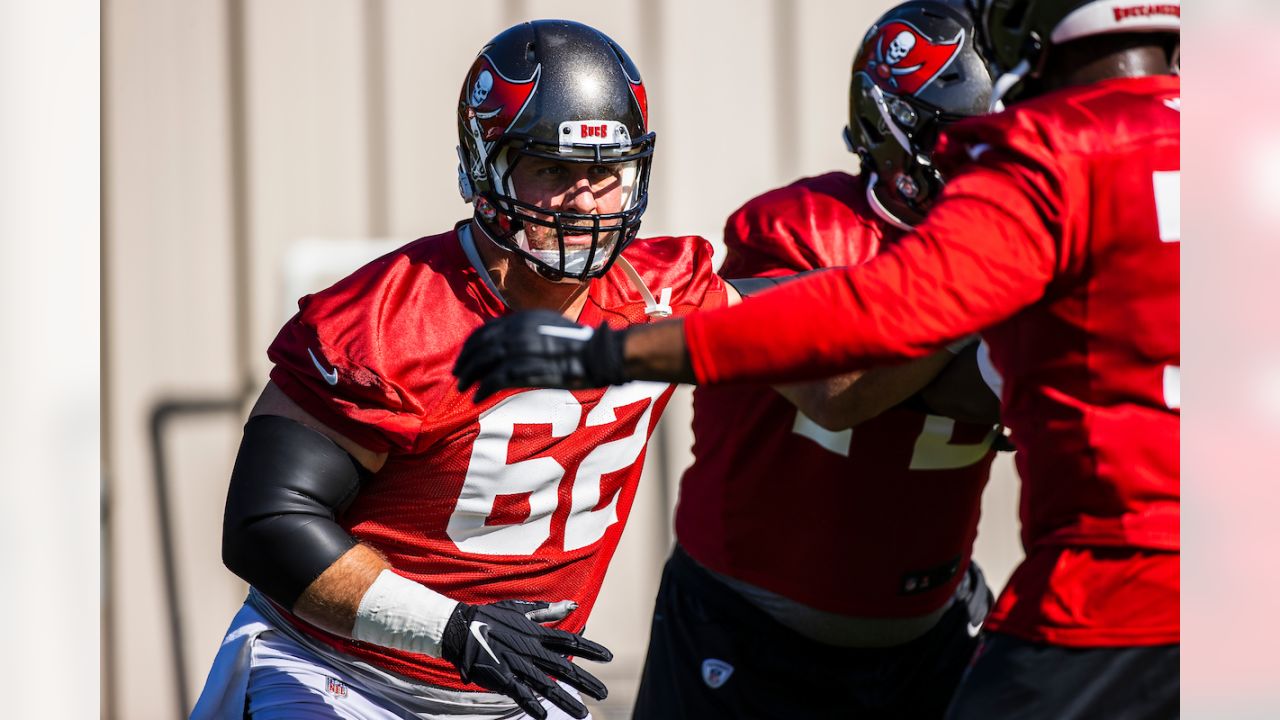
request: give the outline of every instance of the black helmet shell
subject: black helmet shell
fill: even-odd
[[[646,92],[635,64],[618,44],[593,27],[566,20],[540,20],[519,24],[496,36],[481,50],[464,80],[458,103],[459,183],[464,199],[476,202],[476,220],[501,244],[526,258],[538,271],[555,281],[569,276],[578,279],[602,275],[627,243],[634,238],[647,202],[648,175],[655,136],[648,129]],[[520,157],[532,155],[566,162],[635,163],[638,168],[627,206],[619,213],[583,216],[533,207],[519,200],[509,177]],[[556,229],[560,237],[560,263],[552,263],[521,246],[516,237],[528,222]],[[594,257],[581,272],[566,272],[564,229],[592,227]]]
[[[934,0],[919,0],[894,7],[870,28],[853,63],[850,91],[850,119],[846,139],[863,161],[863,171],[874,173],[883,205],[894,217],[915,219],[923,215],[942,187],[943,179],[929,159],[940,130],[951,121],[986,112],[992,87],[990,72],[974,45],[974,22],[962,5]]]
[[[1002,95],[1012,89],[1012,84],[1026,77],[1036,77],[1043,68],[1049,46],[1097,35],[1119,33],[1161,33],[1177,35],[1180,31],[1180,0],[1144,3],[1109,0],[968,0],[977,26],[979,48],[998,73],[1011,75],[1008,89],[1002,86],[998,92]]]

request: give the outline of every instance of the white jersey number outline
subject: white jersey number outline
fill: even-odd
[[[921,431],[916,440],[908,470],[927,470],[956,469],[970,466],[982,460],[991,448],[998,430],[994,428],[977,444],[957,444],[951,442],[956,420],[936,415],[927,415]],[[838,455],[849,457],[853,434],[852,430],[832,431],[824,429],[797,409],[793,432],[814,441],[827,450]]]
[[[580,402],[567,390],[535,389],[510,396],[482,413],[463,486],[446,530],[459,549],[469,553],[512,556],[530,555],[552,535],[551,521],[559,500],[559,488],[568,471],[556,459],[544,456],[507,463],[509,446],[517,424],[549,424],[552,438],[565,438],[578,428],[584,411]],[[644,400],[649,400],[631,435],[595,446],[580,463],[573,483],[570,513],[564,528],[565,550],[579,549],[598,541],[617,520],[616,507],[621,491],[605,506],[598,509],[603,475],[628,468],[637,462],[646,445],[652,410],[669,385],[658,383],[636,382],[608,388],[586,418],[586,428],[617,422],[617,409]],[[486,525],[498,496],[528,493],[529,516],[518,524]]]
[[[1175,171],[1157,171],[1153,173],[1153,187],[1157,220],[1157,225],[1160,241],[1166,243],[1180,242],[1180,170]],[[1163,370],[1163,396],[1165,404],[1169,409],[1180,409],[1180,365],[1166,365]]]

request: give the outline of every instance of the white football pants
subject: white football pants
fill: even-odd
[[[448,701],[449,695],[477,695],[444,690],[438,698],[404,698],[404,703],[395,702],[382,690],[334,666],[280,631],[275,630],[251,607],[246,604],[232,622],[190,720],[514,720],[530,717],[517,707],[510,709]],[[570,720],[570,716],[544,699],[549,720]],[[564,687],[573,697],[581,697],[573,688]]]

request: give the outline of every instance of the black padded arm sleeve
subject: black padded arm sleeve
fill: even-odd
[[[262,415],[248,420],[231,478],[224,516],[222,548],[223,563],[234,573],[283,606],[291,609],[302,592],[326,569],[357,542],[334,520],[357,495],[362,475],[366,472],[358,462],[323,434],[285,417]]]
[[[724,279],[726,283],[730,285],[744,298],[754,296],[785,283],[825,271],[828,268],[819,268],[790,275],[771,277],[757,277]]]

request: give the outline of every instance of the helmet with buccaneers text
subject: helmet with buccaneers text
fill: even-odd
[[[466,76],[458,103],[459,187],[464,199],[475,204],[475,220],[497,243],[522,257],[536,272],[553,281],[579,281],[603,275],[637,232],[647,204],[648,182],[655,135],[647,129],[647,95],[636,66],[618,44],[599,31],[577,22],[541,19],[512,27],[491,40],[480,52]],[[518,194],[512,176],[520,163],[545,161],[605,166],[621,188],[621,206],[617,212],[587,213],[537,207]]]
[[[850,123],[845,131],[847,144],[862,160],[863,172],[869,172],[868,199],[881,216],[902,228],[920,219],[941,190],[944,179],[932,164],[930,154],[941,130],[948,122],[986,112],[992,85],[986,64],[975,48],[973,19],[958,2],[923,1],[905,2],[886,13],[869,30],[853,63],[850,93]]]
[[[1044,66],[1048,48],[1092,36],[1123,33],[1160,33],[1169,35],[1174,53],[1180,31],[1180,0],[1169,0],[1162,2],[1139,2],[1135,0],[968,0],[978,27],[978,44],[999,75],[993,95],[993,103],[1003,97],[1011,97],[1022,80],[1037,78]]]

